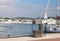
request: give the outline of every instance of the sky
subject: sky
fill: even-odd
[[[40,17],[44,17],[44,15],[46,11],[48,0],[0,0],[0,17],[35,17],[33,18]],[[56,0],[50,0],[49,6],[48,9],[48,17],[55,17],[56,16]],[[60,11],[60,0],[58,0],[58,7],[57,5],[58,9],[58,14],[57,15],[59,15]]]

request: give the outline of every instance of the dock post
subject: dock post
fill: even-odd
[[[8,39],[10,36],[11,35],[8,35]]]
[[[45,23],[44,34],[46,37],[46,27],[47,23]]]
[[[39,23],[38,26],[38,30],[33,30],[33,37],[42,37],[42,24]],[[33,24],[36,23],[35,20]]]

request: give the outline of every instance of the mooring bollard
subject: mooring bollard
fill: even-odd
[[[11,35],[8,35],[8,39],[10,36]]]
[[[33,37],[42,37],[42,23],[39,23],[38,26],[38,30],[33,30]],[[33,18],[32,24],[36,24],[35,18],[34,20]]]
[[[42,25],[41,24],[37,24],[39,25],[39,29],[37,30],[33,30],[33,37],[42,37]]]

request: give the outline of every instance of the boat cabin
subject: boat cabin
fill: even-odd
[[[60,16],[56,16],[56,24],[59,25],[60,25]]]

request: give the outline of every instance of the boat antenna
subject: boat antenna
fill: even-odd
[[[50,0],[48,0],[47,6],[45,14],[44,19],[47,19],[48,8],[49,6]]]

